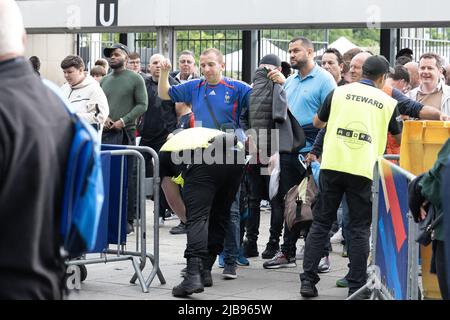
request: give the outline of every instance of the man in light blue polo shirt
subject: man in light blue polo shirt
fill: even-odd
[[[291,39],[289,46],[289,50],[291,67],[298,71],[285,80],[281,74],[275,70],[267,75],[276,83],[284,84],[288,102],[291,111],[304,130],[306,139],[306,146],[299,152],[305,155],[310,151],[319,130],[313,126],[313,118],[329,93],[336,87],[336,83],[331,74],[314,63],[314,48],[312,43],[309,39],[302,37]],[[284,212],[284,203],[283,198],[285,194],[291,187],[300,182],[304,175],[304,170],[298,158],[298,154],[280,154],[280,164],[281,168],[279,194],[275,197],[280,200],[279,204],[283,209],[275,212]],[[271,269],[285,267],[295,267],[296,243],[298,236],[299,230],[291,231],[285,227],[284,242],[279,253],[270,260],[264,263],[264,268]],[[269,241],[266,247],[266,251],[272,251],[277,248],[283,225],[283,216],[272,216]]]
[[[292,68],[299,70],[286,80],[284,86],[291,111],[305,131],[307,142],[306,146],[301,151],[301,153],[310,151],[318,131],[312,124],[314,116],[324,101],[327,95],[337,86],[331,74],[316,64],[313,59],[314,55],[314,50],[312,42],[305,38],[294,38],[289,45],[289,52],[291,59]]]

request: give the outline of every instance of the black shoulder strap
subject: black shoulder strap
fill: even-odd
[[[204,96],[207,106],[207,107],[212,118],[215,126],[217,130],[220,130],[220,126],[215,115],[211,105],[207,97],[206,90],[206,80],[204,85],[205,89]]]

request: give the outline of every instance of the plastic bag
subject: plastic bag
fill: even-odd
[[[277,152],[273,155],[272,155],[269,161],[269,171],[270,175],[269,190],[269,199],[271,200],[277,195],[279,186],[280,174],[280,156],[278,152]]]

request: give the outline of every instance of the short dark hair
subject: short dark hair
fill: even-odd
[[[299,41],[301,41],[304,48],[309,48],[314,49],[314,45],[313,45],[312,41],[307,38],[303,37],[294,37],[289,43],[289,44],[292,43]]]
[[[347,73],[350,69],[350,63],[351,61],[354,57],[355,56],[360,53],[364,51],[363,50],[357,47],[350,49],[347,51],[342,55],[344,64],[343,73]]]
[[[364,51],[363,50],[357,47],[350,49],[343,54],[343,58],[344,62],[349,62],[349,64],[354,57],[355,56],[360,53]]]
[[[281,64],[281,71],[283,75],[287,78],[291,75],[292,71],[291,66],[288,62],[284,61],[282,61]]]
[[[396,59],[395,64],[395,65],[399,65],[403,66],[404,65],[407,63],[413,61],[411,60],[413,59],[408,56],[400,56]]]
[[[97,60],[96,60],[95,64],[96,66],[98,65],[104,67],[106,71],[107,66],[108,68],[108,63],[106,59],[101,58]]]
[[[442,65],[443,66],[441,57],[438,54],[434,53],[425,53],[421,55],[419,59],[419,66],[420,64],[420,60],[423,59],[435,59],[437,68],[440,69],[442,69]]]
[[[63,59],[63,60],[61,63],[61,67],[63,70],[68,68],[73,67],[77,69],[85,69],[85,65],[82,58],[79,56],[74,55],[70,55]]]
[[[343,57],[341,53],[337,49],[333,48],[329,48],[324,51],[324,55],[326,53],[334,54],[336,56],[338,63],[338,64],[342,64],[344,61],[343,62]]]
[[[409,48],[401,48],[397,53],[395,58],[397,59],[402,56],[405,56],[411,58],[411,62],[413,57],[414,52]]]
[[[376,80],[381,76],[383,76],[389,72],[389,63],[387,59],[383,56],[381,55],[374,55],[376,56],[371,56],[367,58],[362,67],[362,77],[371,80],[375,81]]]
[[[32,66],[35,71],[35,72],[39,72],[41,65],[40,59],[36,56],[31,56],[29,59],[30,62]]]
[[[93,76],[104,76],[106,75],[106,71],[104,67],[99,65],[95,66],[90,70],[90,75]]]
[[[140,53],[134,52],[130,53],[128,56],[129,60],[141,59],[139,58],[141,58],[139,54]]]
[[[410,82],[410,76],[407,69],[403,66],[402,65],[398,65],[393,69],[394,73],[389,72],[388,75],[388,77],[396,81],[403,80],[408,83]]]

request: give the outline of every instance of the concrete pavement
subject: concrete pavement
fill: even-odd
[[[86,280],[82,282],[80,290],[71,290],[66,299],[71,300],[179,300],[179,298],[174,298],[171,293],[172,287],[176,285],[181,281],[180,270],[185,267],[185,260],[183,254],[186,243],[186,235],[173,235],[169,233],[170,228],[178,224],[179,220],[168,220],[159,228],[160,240],[160,266],[167,283],[162,286],[156,276],[149,289],[149,293],[143,293],[138,282],[130,285],[129,281],[134,272],[133,266],[130,261],[104,263],[87,265],[88,275]],[[221,276],[223,269],[219,268],[216,261],[212,271],[214,285],[201,293],[192,295],[188,300],[301,300],[299,274],[302,269],[302,261],[297,259],[297,267],[271,270],[267,270],[262,267],[265,260],[259,257],[249,259],[250,266],[237,268],[238,279],[232,280],[224,280]],[[331,272],[320,275],[321,279],[318,285],[319,297],[313,299],[334,300],[344,300],[347,295],[347,289],[337,288],[334,282],[346,274],[348,259],[341,257],[342,245],[333,245],[333,251],[330,255],[331,263]],[[258,247],[260,254],[264,249],[269,235],[270,211],[264,209],[261,214],[260,236],[258,242]],[[152,220],[147,222],[147,251],[151,252],[153,244],[153,205],[152,201],[147,200],[147,220]],[[144,270],[144,277],[148,277],[152,266],[147,259],[147,264]],[[134,233],[128,239],[127,245],[131,249],[135,240]],[[303,240],[298,240],[297,247],[303,246]]]

